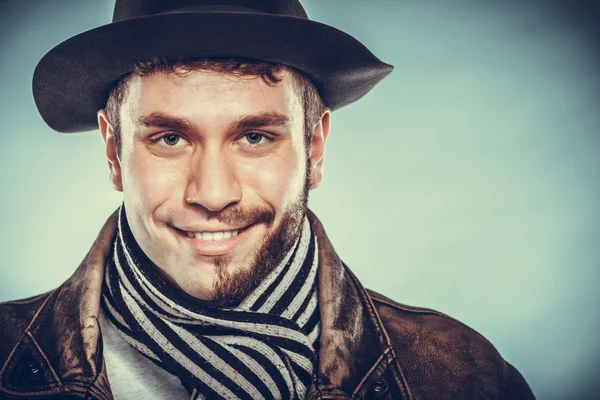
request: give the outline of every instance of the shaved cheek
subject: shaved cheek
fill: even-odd
[[[297,193],[301,192],[304,182],[304,174],[305,168],[298,156],[292,156],[290,152],[285,154],[289,155],[285,158],[275,154],[270,156],[272,160],[264,160],[247,164],[239,169],[240,178],[244,185],[249,187],[265,201],[271,204],[276,210],[280,207],[286,208],[297,200]],[[281,204],[281,201],[286,201]]]
[[[172,161],[161,159],[147,153],[140,155],[134,156],[129,160],[128,171],[124,172],[127,175],[125,191],[138,198],[130,199],[137,203],[145,205],[142,209],[152,212],[170,199],[178,195],[182,188],[185,188],[185,176],[187,168],[179,163],[173,163]]]

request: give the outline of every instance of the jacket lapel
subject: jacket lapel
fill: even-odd
[[[308,215],[318,240],[319,252],[319,300],[321,323],[321,330],[317,380],[309,392],[309,399],[329,396],[336,398],[349,398],[359,392],[367,377],[382,361],[381,356],[391,347],[384,329],[376,314],[374,307],[365,290],[339,258],[327,236],[322,225],[315,215],[309,211]]]
[[[114,237],[116,226],[116,213],[112,213],[85,258],[72,277],[61,286],[51,293],[45,303],[33,319],[6,364],[12,373],[3,379],[12,394],[24,396],[79,394],[90,393],[100,399],[112,398],[103,364],[98,320],[104,263]]]
[[[8,367],[0,373],[4,388],[13,394],[25,396],[79,394],[87,393],[104,400],[113,399],[103,360],[98,319],[105,261],[113,241],[116,229],[116,213],[112,214],[104,226],[89,252],[73,276],[60,287],[51,293],[32,321],[6,363]],[[389,364],[395,362],[388,337],[365,290],[338,257],[329,241],[321,224],[310,210],[308,214],[316,234],[319,248],[319,292],[321,327],[320,344],[317,377],[307,395],[310,400],[324,397],[342,399],[364,393],[366,383],[382,375]]]

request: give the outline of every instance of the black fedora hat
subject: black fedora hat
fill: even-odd
[[[104,107],[110,90],[117,80],[129,72],[135,63],[156,58],[170,61],[199,58],[241,58],[281,63],[301,70],[313,79],[326,106],[334,110],[361,98],[392,70],[392,66],[382,62],[355,38],[330,26],[309,20],[299,0],[116,0],[112,23],[84,32],[61,43],[48,52],[37,65],[33,79],[33,95],[40,114],[50,127],[60,132],[75,132],[96,129],[96,112]]]

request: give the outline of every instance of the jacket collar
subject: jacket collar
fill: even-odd
[[[17,395],[33,396],[88,393],[99,399],[112,399],[102,355],[102,344],[98,320],[104,265],[116,232],[116,211],[107,221],[82,263],[71,278],[49,295],[34,317],[0,373],[1,390]],[[323,397],[340,399],[349,398],[365,391],[365,382],[374,380],[383,374],[388,365],[395,362],[387,334],[366,291],[338,257],[317,217],[310,210],[308,215],[316,234],[319,248],[319,291],[321,330],[317,379],[308,392],[308,399],[317,399]]]

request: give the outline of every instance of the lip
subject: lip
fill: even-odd
[[[245,225],[247,226],[229,227],[209,227],[211,228],[205,227],[174,227],[177,229],[181,231],[198,233],[196,232],[207,232],[211,233],[218,232],[224,232],[228,231],[243,230],[250,226],[251,225]]]
[[[250,230],[254,228],[256,224],[252,224],[241,229],[237,236],[233,236],[227,239],[215,240],[200,240],[195,238],[191,238],[187,235],[187,231],[182,230],[178,228],[172,227],[178,237],[186,243],[191,249],[195,253],[202,256],[216,256],[225,255],[236,249],[241,243],[247,239]],[[215,232],[212,230],[199,230],[203,232]],[[226,229],[230,231],[235,229]],[[195,233],[199,231],[191,231]]]

